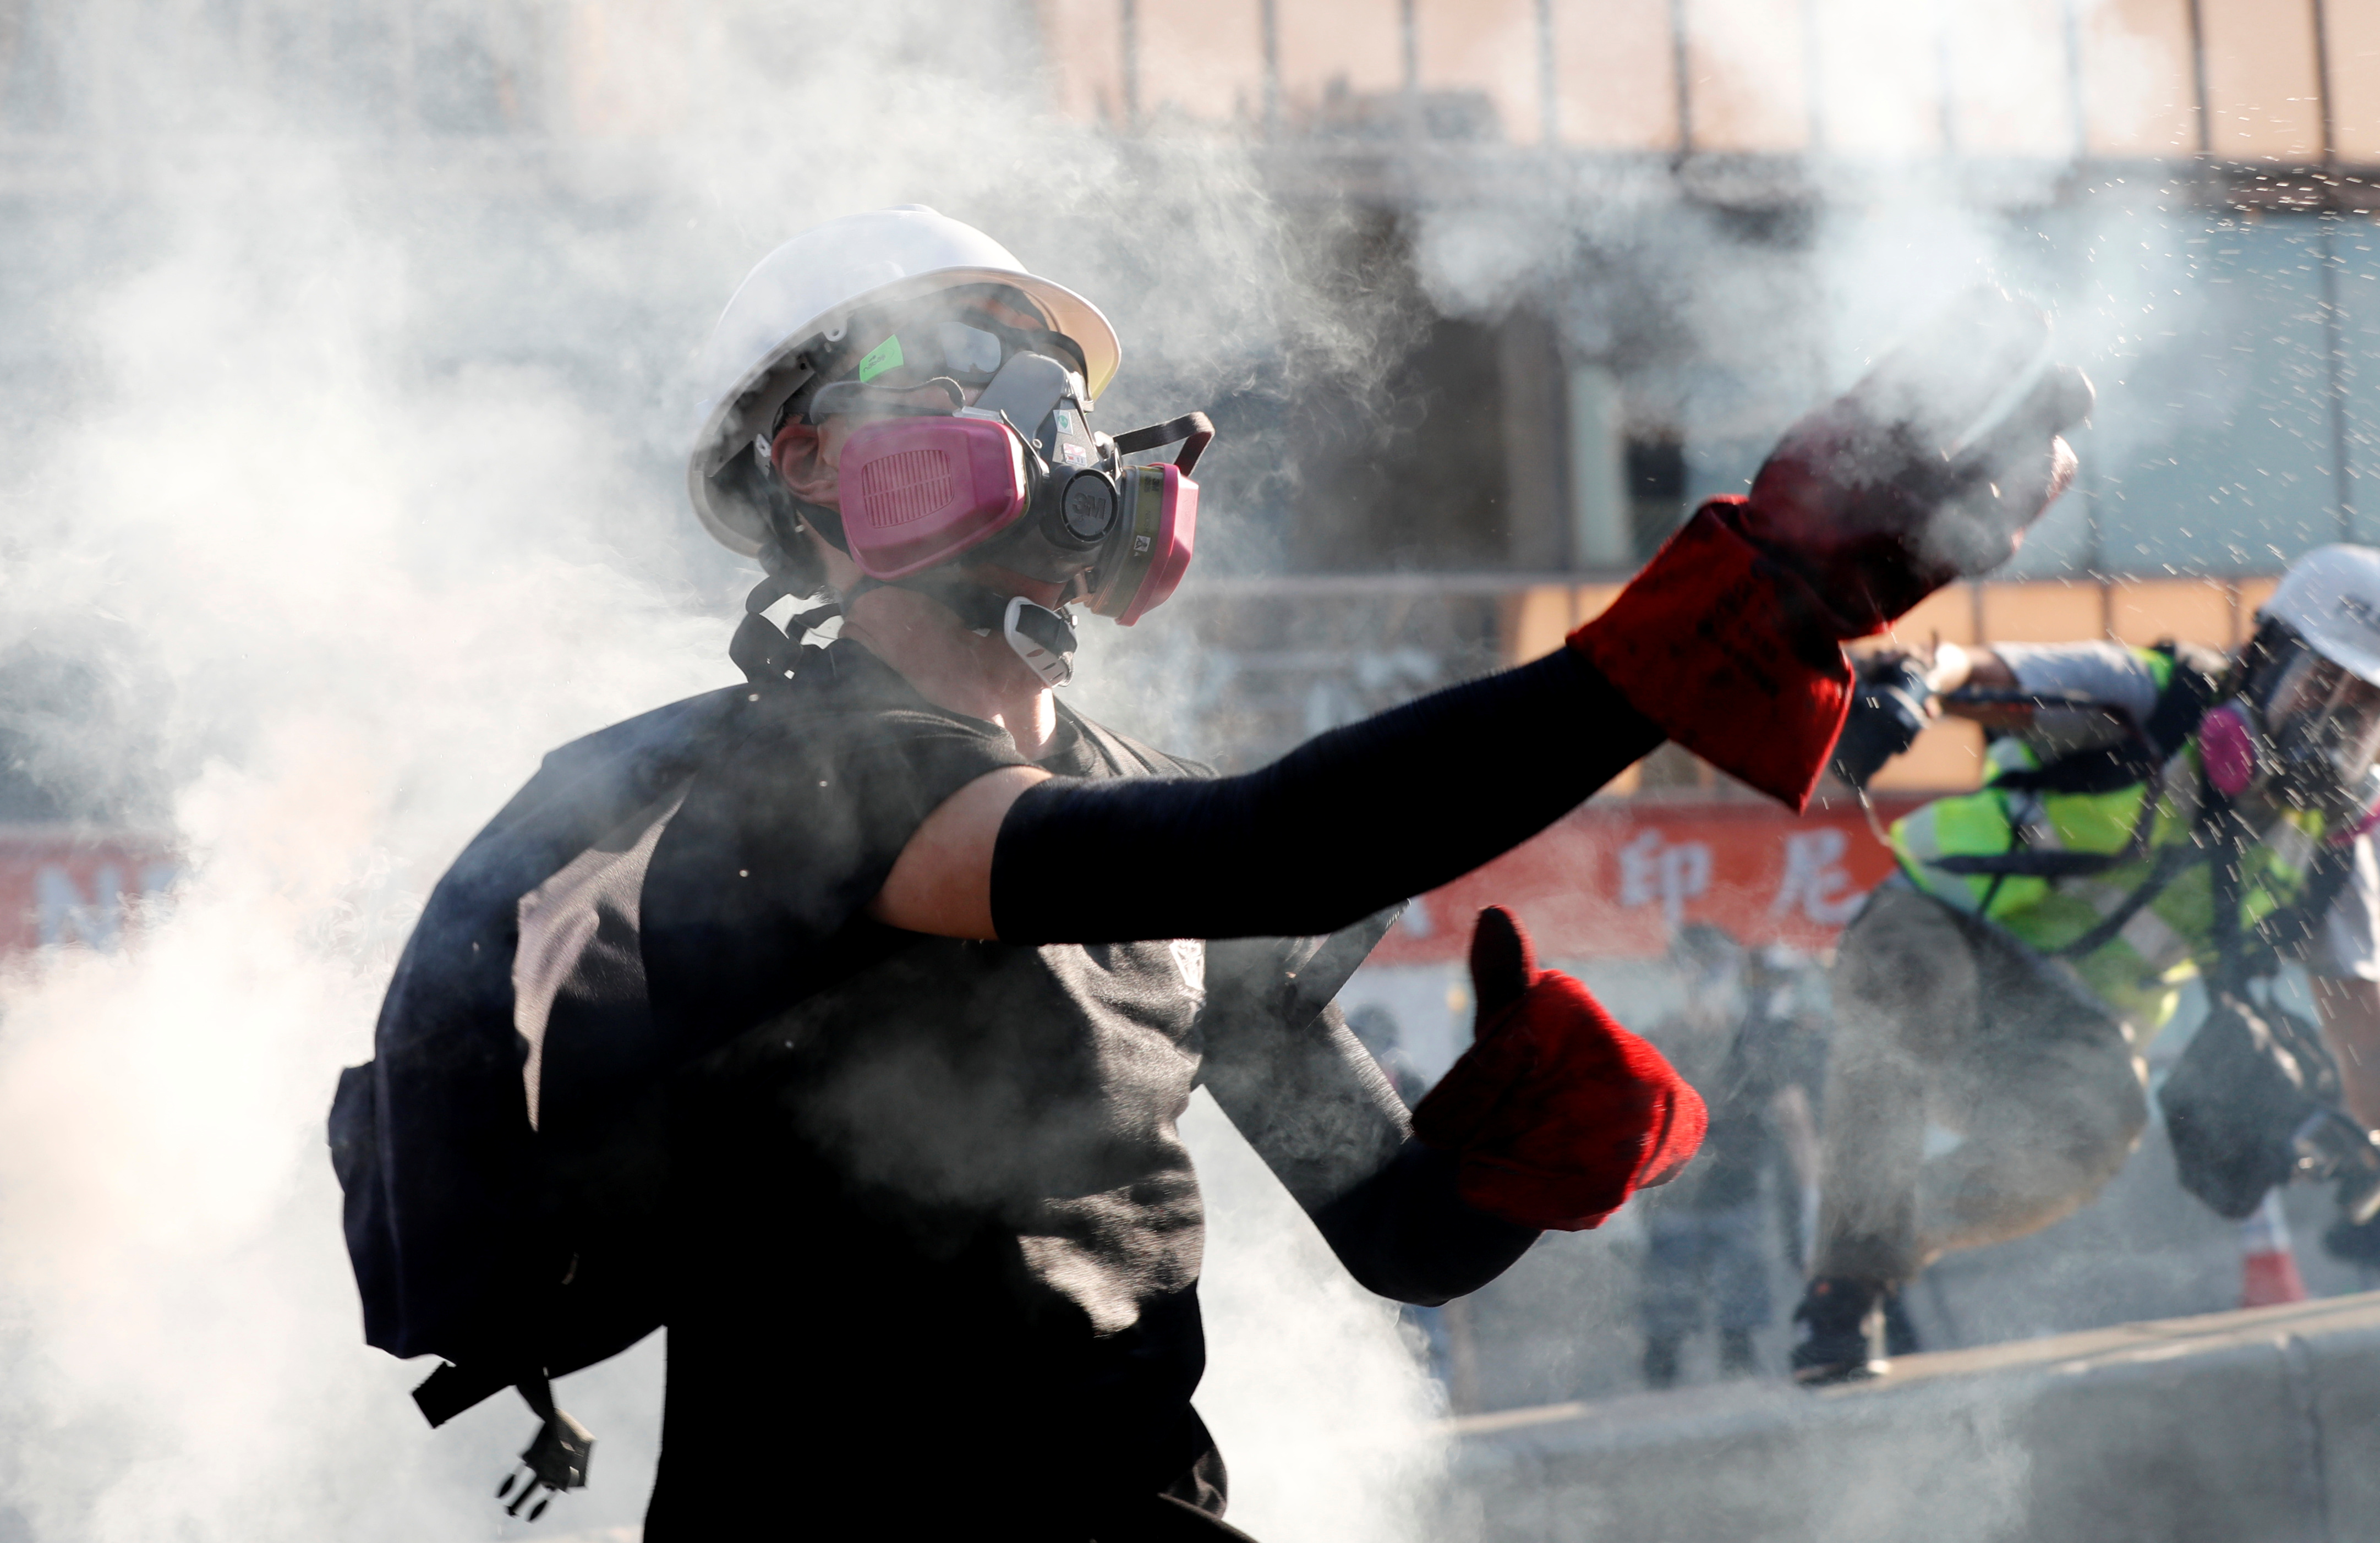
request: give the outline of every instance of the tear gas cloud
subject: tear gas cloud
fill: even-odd
[[[1127,370],[1100,413],[1111,427],[1216,399],[1366,394],[1438,309],[1492,316],[1551,273],[1581,274],[1556,320],[1575,347],[1621,350],[1658,313],[1678,410],[1749,446],[1849,377],[1912,316],[1975,278],[2021,271],[2029,234],[1917,177],[1783,246],[1755,242],[1641,178],[1568,185],[1516,212],[1437,206],[1410,222],[1420,289],[1377,285],[1337,260],[1345,214],[1275,203],[1243,141],[1189,129],[1123,140],[1053,118],[1023,9],[915,0],[868,6],[687,4],[635,8],[608,33],[610,110],[666,132],[518,142],[396,133],[365,78],[382,34],[305,21],[303,7],[87,13],[55,57],[103,61],[40,110],[91,180],[64,216],[19,225],[18,281],[42,296],[39,373],[12,370],[0,472],[0,657],[73,659],[88,676],[79,711],[9,708],[37,776],[174,836],[184,871],[122,954],[53,951],[6,978],[0,1051],[0,1309],[10,1347],[0,1540],[458,1537],[496,1525],[488,1493],[531,1422],[508,1396],[431,1436],[404,1394],[424,1373],[362,1346],[321,1125],[338,1066],[364,1059],[386,973],[430,883],[547,748],[609,721],[731,680],[724,642],[748,572],[702,541],[679,488],[694,349],[748,265],[787,236],[838,213],[916,200],[983,226],[1037,269],[1106,305],[1126,341]],[[1287,1201],[1203,1102],[1191,1118],[1214,1209],[1208,1294],[1213,1367],[1200,1403],[1234,1468],[1234,1521],[1280,1539],[1423,1537],[1445,1451],[1427,1387],[1385,1311],[1346,1282]],[[562,1501],[545,1529],[634,1525],[659,1426],[660,1346],[652,1342],[562,1390],[601,1440],[591,1490]],[[1288,444],[1259,410],[1233,443],[1201,541],[1208,568],[1263,569],[1296,504]],[[1160,618],[1131,647],[1087,628],[1085,706],[1160,743],[1185,726],[1175,663],[1193,642]],[[2189,303],[2180,258],[2065,321],[2091,365]],[[303,42],[336,66],[303,92],[273,89]]]
[[[534,1423],[508,1394],[432,1436],[405,1397],[425,1371],[363,1347],[321,1124],[337,1067],[367,1058],[379,992],[428,884],[549,747],[608,722],[735,678],[723,645],[747,573],[699,537],[676,479],[693,407],[686,365],[745,269],[784,237],[837,213],[926,201],[995,232],[1031,264],[1111,304],[1135,356],[1164,355],[1176,373],[1118,392],[1114,415],[1250,383],[1290,346],[1310,370],[1354,370],[1396,333],[1292,249],[1238,149],[1208,139],[1130,149],[1042,116],[1015,29],[990,6],[653,7],[686,80],[641,83],[688,96],[681,132],[636,147],[401,143],[345,103],[245,89],[241,37],[198,18],[87,40],[115,60],[118,130],[90,145],[115,179],[24,259],[52,291],[43,321],[67,370],[18,391],[0,531],[0,653],[75,658],[111,712],[16,721],[52,783],[120,782],[115,806],[174,833],[185,872],[125,953],[55,952],[8,979],[0,1057],[0,1299],[12,1351],[0,1537],[83,1539],[471,1537],[497,1524],[489,1494]],[[1395,1537],[1408,1475],[1428,1472],[1428,1394],[1385,1311],[1345,1284],[1269,1179],[1226,1164],[1217,1187],[1216,1369],[1202,1404],[1241,1469],[1241,1513],[1305,1537]],[[591,1490],[563,1501],[542,1528],[632,1525],[641,1513],[659,1423],[659,1343],[565,1384],[562,1397],[601,1438]]]

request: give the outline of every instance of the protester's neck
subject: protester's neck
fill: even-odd
[[[1007,732],[1021,755],[1035,760],[1049,751],[1057,727],[1054,694],[1026,669],[1002,637],[971,632],[940,603],[903,589],[869,589],[847,609],[843,635],[868,649],[933,705],[996,724]]]

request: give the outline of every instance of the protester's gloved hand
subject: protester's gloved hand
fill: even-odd
[[[1474,1209],[1530,1228],[1576,1231],[1596,1227],[1637,1190],[1672,1179],[1698,1149],[1707,1124],[1704,1102],[1651,1045],[1619,1026],[1581,983],[1564,973],[1536,967],[1530,942],[1510,912],[1492,906],[1480,914],[1470,954],[1476,1008],[1475,1043],[1423,1100],[1413,1115],[1415,1134],[1424,1144],[1456,1157],[1458,1194]]]
[[[1909,750],[1929,722],[1929,706],[1935,694],[1925,669],[1912,658],[1897,652],[1865,657],[1855,664],[1856,686],[1847,718],[1829,763],[1837,775],[1853,787],[1863,790],[1888,760]]]
[[[2038,309],[1995,289],[1976,289],[1886,357],[1851,392],[1796,423],[1765,462],[1733,523],[1740,533],[1811,583],[1840,638],[1872,635],[1946,583],[1997,568],[2021,546],[2025,530],[2072,481],[2077,461],[2061,432],[2089,415],[2095,392],[2081,371],[2048,362],[2049,322]]]
[[[1748,498],[1717,498],[1705,504],[1603,614],[1569,639],[1645,714],[1696,755],[1797,808],[1806,803],[1844,718],[1852,679],[1839,643],[1875,632],[1953,577],[1989,571],[2015,551],[2026,528],[2072,480],[2076,459],[2058,433],[2089,411],[2093,390],[2079,371],[2046,363],[2047,320],[2036,310],[1994,290],[1978,290],[1886,358],[1850,392],[1795,425],[1759,470]]]

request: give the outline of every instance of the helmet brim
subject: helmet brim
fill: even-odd
[[[2357,545],[2339,543],[2317,548],[2295,560],[2259,611],[2259,619],[2284,622],[2310,650],[2368,683],[2380,686],[2380,553]]]

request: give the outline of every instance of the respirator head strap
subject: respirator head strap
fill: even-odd
[[[773,573],[758,583],[745,599],[745,614],[728,645],[730,657],[752,685],[779,684],[793,677],[800,668],[804,637],[832,617],[841,614],[841,605],[832,601],[790,616],[786,627],[782,630],[763,614],[780,600],[797,593]]]
[[[1183,475],[1188,476],[1217,432],[1209,418],[1205,412],[1194,411],[1160,424],[1132,430],[1114,437],[1113,446],[1120,455],[1128,455],[1180,442],[1184,445],[1172,463]]]
[[[930,573],[887,580],[863,577],[847,590],[843,601],[846,608],[866,594],[877,589],[897,588],[926,596],[952,611],[968,629],[982,632],[998,631],[1003,624],[1009,597],[989,588],[945,574]]]

